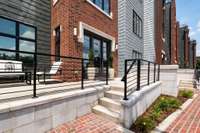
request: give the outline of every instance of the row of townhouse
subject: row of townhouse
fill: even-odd
[[[193,68],[195,63],[196,50],[195,49],[196,41],[188,41],[188,32],[183,29],[185,28],[179,28],[176,19],[176,9],[175,0],[170,1],[160,0],[77,0],[14,0],[0,0],[0,48],[15,50],[32,52],[49,53],[59,55],[74,57],[89,58],[90,50],[92,50],[96,60],[95,65],[102,68],[105,67],[105,61],[112,56],[113,58],[113,64],[115,72],[115,76],[123,76],[125,59],[142,58],[162,64],[178,64]],[[31,59],[31,55],[0,51],[0,57],[4,59],[20,60]],[[47,59],[45,57],[45,61],[51,60],[51,58]],[[60,58],[56,58],[53,60],[60,60]],[[42,63],[44,59],[39,59]]]
[[[191,69],[195,68],[196,62],[196,44],[197,46],[196,40],[194,40],[190,39],[189,34],[189,30],[187,25],[181,25],[181,27],[179,23],[176,19],[176,0],[161,0],[155,1],[151,0],[153,1],[146,1],[146,4],[144,5],[146,22],[144,24],[144,35],[147,37],[144,37],[144,45],[148,45],[145,50],[145,57],[146,59],[155,61],[160,64],[178,64],[180,68],[191,68]],[[149,13],[149,9],[155,10],[150,15],[149,14]],[[153,51],[152,51],[154,47],[155,49],[155,55],[152,55]],[[151,46],[152,50],[149,50],[149,47],[148,47],[151,42]],[[147,17],[151,16],[151,20]],[[151,23],[151,25],[149,28],[149,23]],[[149,34],[151,33],[155,34],[153,35]]]

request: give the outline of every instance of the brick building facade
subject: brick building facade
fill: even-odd
[[[156,62],[160,64],[178,64],[178,50],[179,24],[176,19],[176,0],[169,1],[163,0],[157,0],[159,1],[155,1],[155,38],[156,58]]]
[[[196,68],[196,44],[197,46],[196,40],[191,40],[189,44],[189,68],[193,69]]]
[[[179,64],[180,68],[185,68],[189,67],[189,53],[188,55],[189,51],[189,31],[188,26],[183,26],[179,28],[179,44],[178,49],[179,47]]]
[[[109,54],[113,53],[112,54],[113,58],[113,64],[115,72],[115,76],[117,75],[118,61],[118,54],[116,48],[118,37],[117,24],[118,26],[117,19],[118,21],[117,14],[117,0],[104,0],[104,4],[107,2],[108,5],[98,5],[102,3],[95,3],[91,0],[53,0],[52,5],[52,11],[51,32],[52,30],[51,37],[51,53],[54,54],[73,57],[88,58],[89,47],[91,46],[97,53],[105,50],[101,47],[105,46],[101,43],[106,43],[106,51],[110,49]],[[57,39],[60,43],[57,48],[56,37],[58,33],[60,39]],[[70,66],[74,67],[74,65],[70,65]],[[80,67],[78,64],[76,67]],[[103,55],[100,58],[105,54],[103,51]],[[67,63],[66,66],[69,66]],[[68,78],[70,77],[65,77]]]
[[[163,63],[164,59],[165,52],[163,51],[164,45],[164,11],[165,13],[164,7],[165,1],[163,0],[156,0],[154,1],[155,3],[155,51],[156,55],[155,59],[156,63],[161,64]]]

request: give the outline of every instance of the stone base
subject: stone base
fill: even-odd
[[[98,99],[104,96],[104,91],[110,88],[107,86],[97,86],[99,87],[88,88],[84,90],[79,90],[68,92],[41,97],[34,99],[28,99],[9,103],[1,104],[0,109],[0,133],[4,132],[15,133],[24,133],[22,132],[31,133],[43,133],[52,129],[63,123],[73,120],[80,116],[84,115],[91,112],[92,107],[97,103]]]

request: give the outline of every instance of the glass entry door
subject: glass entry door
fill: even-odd
[[[106,67],[106,65],[108,58],[108,54],[111,53],[107,51],[110,51],[110,47],[111,43],[109,42],[112,42],[108,40],[94,34],[86,32],[84,36],[84,40],[83,53],[83,58],[89,59],[89,51],[92,50],[94,55],[94,67],[99,68],[99,73],[103,73]],[[87,67],[89,62],[88,62],[84,65]]]
[[[93,39],[93,45],[92,43],[94,55],[94,66],[100,68],[101,69],[102,62],[102,58],[101,45],[101,41],[97,39]]]

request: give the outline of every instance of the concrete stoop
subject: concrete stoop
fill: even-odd
[[[120,99],[124,98],[123,97],[123,90],[122,92],[123,88],[121,87],[119,87],[111,86],[111,90],[105,92],[104,97],[100,99],[99,100],[98,105],[94,106],[92,110],[93,110],[93,112],[106,118],[109,119],[118,124],[121,124],[120,117],[120,112],[122,107],[120,102]]]
[[[193,83],[193,81],[191,80],[181,80],[179,83],[179,90],[194,90],[195,89]]]

